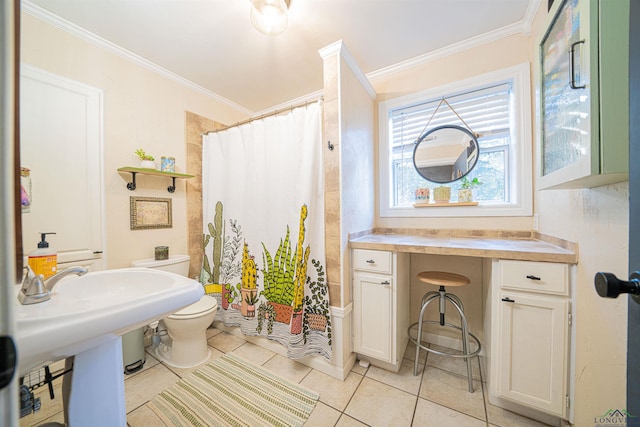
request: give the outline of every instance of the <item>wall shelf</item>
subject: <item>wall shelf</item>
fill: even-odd
[[[169,193],[173,193],[175,190],[175,179],[182,179],[193,178],[195,175],[184,174],[172,172],[167,172],[159,171],[154,169],[131,167],[122,167],[117,169],[118,172],[130,173],[132,177],[132,181],[127,184],[127,189],[131,191],[136,190],[136,174],[168,177],[172,179],[172,185],[167,188]]]

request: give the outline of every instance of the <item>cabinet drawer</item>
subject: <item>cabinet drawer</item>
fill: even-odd
[[[392,273],[392,253],[388,251],[369,250],[361,249],[353,249],[353,268],[357,270],[390,274]]]
[[[512,289],[560,295],[568,295],[569,291],[568,274],[568,264],[520,261],[502,260],[500,263],[501,276],[500,286],[504,289]]]

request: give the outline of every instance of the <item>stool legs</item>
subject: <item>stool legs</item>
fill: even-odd
[[[440,353],[422,346],[422,331],[424,323],[438,323],[442,326],[447,326],[456,328],[461,330],[462,334],[462,354],[456,357],[464,357],[467,366],[468,386],[469,392],[474,393],[473,383],[472,368],[470,358],[476,355],[480,352],[480,346],[479,342],[468,330],[468,326],[462,302],[459,297],[453,294],[446,293],[444,286],[440,286],[439,291],[432,291],[425,294],[422,299],[419,320],[417,323],[418,331],[416,342],[416,353],[413,374],[417,375],[418,371],[419,355],[421,349],[443,355],[448,355],[445,353]],[[461,319],[461,328],[445,323],[445,311],[447,300],[456,308]],[[439,322],[425,321],[423,320],[425,312],[430,303],[437,298],[439,301]],[[470,334],[478,344],[477,350],[471,354],[470,350]]]
[[[422,302],[422,306],[419,317],[418,328],[417,342],[416,349],[416,355],[415,357],[413,374],[415,377],[418,373],[419,353],[420,353],[422,338],[422,330],[423,322],[422,320],[427,307],[433,300],[440,297],[439,292],[432,291],[427,293],[423,296]]]
[[[464,308],[462,302],[458,296],[453,294],[447,294],[448,299],[449,299],[459,312],[461,319],[461,323],[463,338],[463,354],[468,354],[470,349],[468,329],[468,324],[466,318],[464,314]],[[466,357],[465,361],[467,365],[467,370],[469,381],[469,391],[473,393],[472,372],[472,368],[470,358]]]
[[[458,311],[460,315],[461,319],[461,325],[463,338],[462,342],[463,348],[463,354],[465,355],[469,354],[469,347],[470,349],[468,326],[466,318],[463,311],[462,305],[457,302],[461,301],[455,296],[454,296],[457,301],[450,297],[454,295],[446,295],[452,304]],[[466,357],[465,360],[467,367],[468,382],[468,386],[469,392],[474,393],[473,385],[472,368],[471,362],[469,357]]]

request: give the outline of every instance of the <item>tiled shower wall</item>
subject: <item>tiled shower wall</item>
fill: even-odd
[[[223,127],[223,125],[214,121],[187,111],[185,121],[186,119],[187,170],[196,177],[192,179],[187,180],[187,206],[188,228],[188,252],[191,258],[189,273],[189,278],[199,277],[204,253],[202,232],[203,218],[202,195],[202,134]]]
[[[334,55],[324,59],[324,93],[323,116],[323,139],[325,147],[323,151],[324,165],[324,172],[325,234],[326,268],[330,302],[331,306],[342,307],[341,274],[341,261],[342,260],[340,214],[341,209],[340,172],[339,98],[338,79],[338,55]],[[333,149],[329,150],[329,143],[332,144]]]

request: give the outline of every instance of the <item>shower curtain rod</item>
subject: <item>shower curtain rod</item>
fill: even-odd
[[[320,97],[314,100],[310,101],[306,101],[302,103],[296,104],[286,108],[263,114],[259,116],[237,122],[231,125],[225,126],[221,128],[211,131],[204,132],[202,135],[207,135],[223,131],[239,126],[249,123],[256,120],[260,120],[268,117],[284,113],[284,112],[291,111],[296,108],[305,107],[316,102],[324,100],[324,96],[320,96]]]

